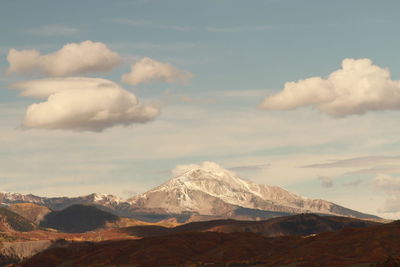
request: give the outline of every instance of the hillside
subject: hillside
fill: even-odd
[[[32,222],[12,211],[4,207],[0,207],[0,231],[6,232],[11,231],[17,231],[26,232],[34,230],[37,226]]]
[[[248,232],[259,234],[266,237],[289,236],[304,236],[326,232],[338,231],[347,227],[357,228],[361,228],[374,225],[378,225],[379,223],[344,217],[330,216],[320,216],[312,214],[303,214],[299,215],[275,218],[264,221],[247,221],[225,220],[221,220],[198,222],[189,223],[171,228],[153,225],[143,225],[128,227],[121,230],[132,235],[142,237],[159,236],[179,233],[192,232],[219,232],[223,233]]]
[[[48,208],[44,206],[39,205],[32,203],[16,203],[18,204],[13,204],[8,207],[8,209],[35,223],[39,225],[40,222],[44,217],[46,215],[52,211]]]
[[[68,263],[74,266],[84,266],[93,265],[100,266],[137,264],[143,267],[150,266],[183,265],[200,266],[222,266],[217,264],[235,263],[244,266],[257,263],[261,266],[283,266],[291,263],[300,266],[350,266],[363,263],[368,265],[374,263],[383,263],[388,260],[398,261],[400,257],[400,221],[388,224],[371,226],[364,228],[346,228],[336,232],[328,232],[306,237],[292,236],[269,238],[252,233],[239,233],[195,232],[182,233],[165,236],[143,238],[138,240],[113,241],[97,243],[73,243],[65,247],[51,248],[29,259],[21,266],[53,266]]]
[[[97,229],[105,226],[107,222],[114,222],[118,220],[118,216],[112,214],[101,210],[95,207],[86,205],[72,205],[67,208],[60,211],[54,211],[47,214],[43,219],[39,225],[43,227],[57,229],[57,230],[69,233],[80,233]]]

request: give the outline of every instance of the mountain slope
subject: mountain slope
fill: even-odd
[[[0,207],[0,231],[6,232],[11,231],[15,231],[26,232],[34,230],[37,226],[32,222],[21,216],[16,213],[15,213],[4,207]]]
[[[89,195],[76,197],[41,197],[30,194],[26,195],[21,194],[17,193],[7,192],[0,192],[0,203],[10,204],[25,203],[33,203],[38,205],[45,206],[53,210],[60,210],[72,205],[77,204],[90,204],[90,205],[94,204],[105,207],[110,209],[114,209],[126,206],[129,206],[129,204],[123,201],[117,196],[95,193]]]
[[[204,215],[232,215],[239,207],[248,209],[292,213],[319,213],[364,218],[376,218],[376,216],[369,215],[354,211],[327,201],[302,197],[275,186],[260,185],[240,178],[235,174],[212,162],[204,162],[203,165],[195,165],[190,169],[158,187],[143,194],[134,197],[128,200],[132,206],[143,209],[162,209],[166,212],[176,213],[187,212],[191,212]]]
[[[60,211],[54,211],[46,215],[39,225],[43,227],[56,229],[64,232],[71,233],[80,233],[97,229],[105,226],[107,222],[114,222],[118,220],[118,217],[110,213],[100,210],[96,207],[84,205],[72,205],[65,209]]]
[[[40,222],[46,214],[50,213],[51,211],[49,208],[32,203],[16,203],[18,204],[13,204],[8,207],[8,209],[20,215],[28,220],[33,222],[37,224],[41,223]]]

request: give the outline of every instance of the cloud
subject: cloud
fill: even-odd
[[[35,28],[28,30],[28,33],[37,35],[50,36],[70,36],[75,35],[79,33],[79,30],[75,28],[64,25],[47,25],[36,28]]]
[[[328,188],[332,188],[334,185],[333,181],[330,177],[324,176],[319,176],[318,179],[320,182],[322,187]]]
[[[144,123],[153,119],[159,114],[158,108],[141,104],[135,95],[123,89],[119,86],[111,81],[105,79],[77,77],[79,78],[52,78],[20,82],[13,84],[12,87],[21,90],[21,95],[23,96],[41,99],[46,99],[44,102],[36,103],[29,106],[26,112],[23,122],[23,126],[27,128],[62,129],[77,131],[101,131],[106,128],[118,125],[129,125],[135,123]]]
[[[381,174],[377,176],[372,180],[372,185],[375,190],[391,194],[396,193],[394,194],[400,193],[400,178],[396,178],[392,176],[384,174]]]
[[[260,31],[271,30],[273,27],[269,25],[254,25],[256,26],[238,27],[208,27],[205,29],[209,32],[214,32],[219,33],[223,32],[230,33],[234,33],[246,31]]]
[[[175,25],[168,25],[164,23],[158,23],[153,21],[147,20],[133,20],[125,18],[115,18],[117,19],[112,19],[113,22],[118,23],[123,25],[127,25],[136,27],[140,27],[156,29],[163,30],[169,30],[185,32],[189,31],[192,29],[190,27]]]
[[[358,187],[363,181],[360,179],[359,179],[346,183],[344,183],[343,186],[348,187]]]
[[[179,101],[183,103],[196,104],[209,104],[216,103],[216,99],[212,98],[198,98],[187,96],[181,96],[179,99]]]
[[[392,213],[400,211],[400,179],[389,175],[384,174],[380,174],[373,179],[371,183],[372,186],[375,191],[386,193],[387,197],[384,208],[380,210],[380,212],[387,213]]]
[[[155,81],[170,83],[185,83],[190,81],[194,76],[192,73],[180,70],[171,65],[167,63],[160,62],[147,57],[146,57],[131,66],[131,72],[127,73],[122,76],[122,81],[129,84],[136,85],[142,83],[147,83]]]
[[[368,166],[380,164],[394,163],[398,164],[400,160],[400,156],[369,156],[365,157],[357,157],[341,160],[336,160],[324,163],[314,164],[302,166],[302,168],[352,168],[358,166]]]
[[[54,77],[65,76],[98,72],[105,72],[110,70],[121,63],[121,57],[116,53],[110,50],[104,43],[98,42],[93,42],[88,40],[80,43],[70,43],[65,45],[59,50],[50,54],[42,55],[36,50],[21,50],[19,51],[13,48],[9,50],[7,58],[9,64],[8,73],[17,73],[22,74],[39,73]]]
[[[174,178],[194,169],[202,169],[209,172],[226,172],[230,173],[230,171],[229,171],[220,165],[214,162],[209,161],[205,161],[201,164],[195,164],[177,165],[171,172]]]
[[[266,163],[266,164],[247,165],[244,165],[236,166],[228,168],[229,170],[236,171],[247,171],[262,170],[267,168],[270,167],[271,164],[270,163]]]
[[[392,80],[388,69],[384,69],[374,65],[370,59],[344,59],[342,63],[342,69],[332,72],[326,79],[319,77],[314,77],[294,82],[288,82],[284,85],[284,89],[275,95],[269,96],[260,104],[260,108],[268,110],[289,110],[305,106],[311,106],[328,115],[339,118],[355,114],[363,114],[369,111],[386,110],[396,110],[400,109],[400,81]]]

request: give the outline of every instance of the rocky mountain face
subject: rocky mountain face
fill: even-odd
[[[196,220],[225,219],[230,218],[250,220],[259,219],[266,219],[274,217],[302,213],[311,213],[346,216],[358,218],[378,218],[374,216],[361,213],[335,204],[331,202],[319,199],[311,199],[294,194],[276,186],[261,185],[242,179],[232,172],[215,163],[205,162],[201,165],[194,165],[167,182],[149,191],[134,197],[125,201],[113,195],[93,194],[85,196],[69,198],[65,197],[48,198],[31,195],[24,195],[13,193],[0,193],[0,201],[4,204],[25,203],[27,202],[45,206],[53,210],[60,210],[75,204],[95,205],[103,210],[114,213],[115,215],[136,218],[142,220],[161,220],[171,216],[176,217],[179,221]]]
[[[223,215],[228,217],[234,215],[238,209],[242,208],[249,209],[249,212],[255,210],[279,212],[291,214],[298,213],[315,213],[347,216],[361,218],[366,218],[375,217],[355,211],[327,201],[318,199],[311,199],[296,195],[279,187],[275,186],[260,185],[240,178],[232,172],[212,162],[206,162],[201,165],[195,167],[170,180],[158,187],[143,194],[134,197],[128,200],[131,205],[138,208],[152,210],[163,210],[170,213],[176,213],[189,212],[197,214],[206,215],[219,216]]]

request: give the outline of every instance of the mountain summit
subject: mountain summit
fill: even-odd
[[[169,213],[177,213],[188,212],[202,215],[219,216],[228,216],[233,214],[238,209],[243,208],[252,210],[256,210],[289,213],[317,213],[364,218],[373,217],[335,204],[324,200],[307,198],[294,194],[276,186],[259,185],[253,182],[242,179],[234,173],[213,162],[205,162],[200,165],[195,165],[179,166],[175,171],[176,177],[157,187],[147,192],[129,199],[128,202],[133,206],[143,209],[147,209],[162,210]]]

